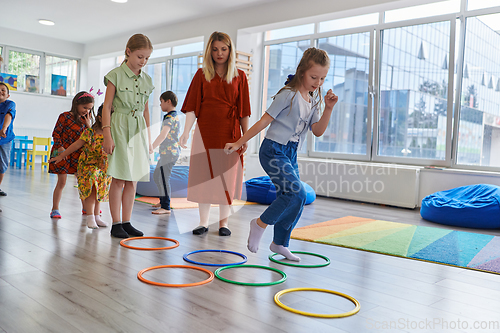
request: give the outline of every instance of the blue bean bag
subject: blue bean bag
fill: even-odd
[[[423,218],[430,221],[442,224],[462,227],[491,229],[500,228],[500,186],[484,184],[477,184],[475,185],[464,186],[444,191],[434,193],[425,197],[422,201],[420,213]]]
[[[187,198],[188,177],[189,171],[189,166],[174,165],[170,179],[171,191],[171,198]],[[153,179],[153,175],[156,165],[151,165],[150,170],[150,182],[138,182],[136,192],[138,195],[152,197],[158,197],[159,193],[158,189]]]
[[[276,190],[268,175],[260,177],[253,178],[244,182],[243,191],[242,197],[251,202],[256,202],[262,204],[271,204],[276,198]],[[302,182],[306,190],[306,205],[311,204],[316,198],[316,194],[314,190],[311,186],[304,182]]]

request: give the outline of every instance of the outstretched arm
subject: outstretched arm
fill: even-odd
[[[166,138],[171,128],[169,127],[171,126],[164,126],[161,131],[157,138],[155,140],[152,145],[153,150],[154,149],[160,145]]]
[[[49,162],[53,162],[58,163],[74,152],[81,148],[85,143],[85,141],[80,139],[78,139],[65,150],[60,154],[50,159]]]
[[[264,113],[260,120],[255,123],[237,142],[231,143],[226,143],[226,144],[224,149],[227,155],[233,152],[238,150],[242,145],[246,143],[252,138],[259,133],[269,125],[274,119],[268,113]]]
[[[338,100],[338,96],[334,94],[330,88],[325,96],[325,109],[319,121],[311,125],[312,133],[317,137],[322,136],[326,130],[334,107]]]

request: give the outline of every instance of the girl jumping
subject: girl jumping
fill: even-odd
[[[300,218],[306,198],[306,191],[300,179],[297,161],[297,151],[305,138],[309,128],[317,138],[323,134],[327,128],[334,105],[338,102],[338,97],[330,90],[326,93],[323,113],[319,114],[322,104],[321,87],[325,80],[329,69],[329,57],[325,51],[315,48],[310,48],[305,51],[294,75],[276,95],[271,105],[263,116],[236,142],[226,144],[225,148],[226,154],[231,154],[264,129],[271,124],[260,147],[259,158],[261,165],[276,187],[277,199],[264,211],[260,217],[251,221],[248,242],[248,249],[252,252],[257,252],[260,240],[266,227],[270,225],[274,225],[274,237],[269,250],[280,254],[290,260],[300,261],[300,258],[291,253],[288,248],[291,233]]]

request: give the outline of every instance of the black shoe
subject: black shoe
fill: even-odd
[[[122,223],[123,230],[129,234],[131,236],[139,237],[145,235],[141,231],[136,229],[132,226],[130,222],[125,222],[127,223]]]
[[[7,196],[7,193],[0,189],[0,196]]]
[[[208,227],[200,226],[199,226],[194,229],[193,229],[192,233],[195,235],[201,235],[209,231]]]
[[[225,227],[221,227],[219,230],[219,236],[229,236],[231,235],[231,231],[227,228]]]
[[[125,230],[123,228],[122,224],[113,224],[110,232],[113,237],[120,238],[129,238],[129,236]]]

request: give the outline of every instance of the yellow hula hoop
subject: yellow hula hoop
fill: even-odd
[[[336,291],[324,289],[316,288],[289,288],[281,291],[275,294],[274,299],[275,303],[280,307],[291,312],[307,316],[325,318],[341,318],[351,316],[359,312],[360,308],[359,302],[354,298],[350,296]],[[338,295],[347,299],[351,301],[355,305],[354,309],[348,312],[337,314],[319,314],[302,311],[295,309],[283,304],[280,300],[280,297],[284,294],[296,291],[311,291],[324,292],[333,294]]]

